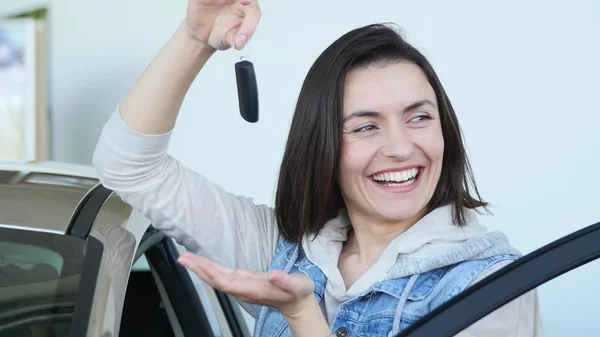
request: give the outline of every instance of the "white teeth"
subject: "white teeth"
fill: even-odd
[[[383,184],[388,187],[397,187],[406,186],[412,184],[414,181],[414,179],[413,179],[400,183],[394,183],[396,182],[388,183]]]
[[[373,179],[377,181],[382,181],[398,183],[403,182],[412,181],[416,176],[418,172],[417,167],[412,169],[395,172],[390,172],[381,174],[373,175]],[[396,185],[395,183],[391,185]]]

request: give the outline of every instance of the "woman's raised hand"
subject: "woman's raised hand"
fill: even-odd
[[[189,0],[187,10],[186,21],[188,29],[188,35],[193,39],[208,45],[217,50],[226,50],[235,46],[236,49],[242,49],[252,37],[260,20],[261,12],[257,0]]]

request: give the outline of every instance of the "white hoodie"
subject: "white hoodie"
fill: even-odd
[[[327,278],[326,290],[324,298],[329,322],[331,323],[340,304],[357,296],[379,281],[418,274],[467,260],[478,259],[500,254],[513,254],[521,256],[519,252],[510,246],[506,237],[501,232],[488,232],[486,227],[480,224],[474,213],[469,213],[466,226],[460,227],[453,224],[452,209],[449,205],[434,210],[425,216],[403,233],[390,242],[377,262],[347,289],[337,266],[337,262],[351,225],[347,214],[342,210],[338,217],[328,222],[317,236],[303,241],[303,248],[308,259],[322,270]],[[509,261],[500,266],[506,265]]]

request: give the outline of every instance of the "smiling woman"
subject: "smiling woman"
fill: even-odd
[[[178,261],[214,287],[235,296],[256,321],[254,336],[390,336],[403,330],[468,287],[522,256],[501,232],[488,232],[476,215],[488,205],[477,193],[454,110],[433,68],[421,53],[405,41],[392,25],[375,24],[357,28],[338,38],[318,57],[306,76],[295,110],[281,166],[274,207],[254,204],[250,198],[234,195],[187,168],[167,153],[169,142],[184,95],[205,64],[216,52],[234,45],[239,49],[250,39],[261,15],[257,2],[248,0],[190,0],[187,17],[112,115],[104,128],[93,158],[101,182],[153,221],[153,225],[190,250]],[[536,290],[509,304],[506,311],[495,313],[464,331],[467,336],[538,336],[540,324]]]

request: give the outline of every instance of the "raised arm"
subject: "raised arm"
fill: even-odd
[[[192,83],[206,62],[219,50],[230,48],[237,36],[247,36],[236,43],[237,48],[242,48],[245,42],[251,37],[260,15],[258,5],[255,1],[190,0],[187,17],[136,82],[104,127],[93,157],[93,162],[98,172],[101,182],[150,219],[155,227],[160,229],[191,251],[232,268],[240,268],[264,272],[270,263],[278,238],[278,233],[271,207],[254,204],[251,199],[231,194],[209,181],[198,173],[187,168],[167,153],[169,140],[183,100]]]

